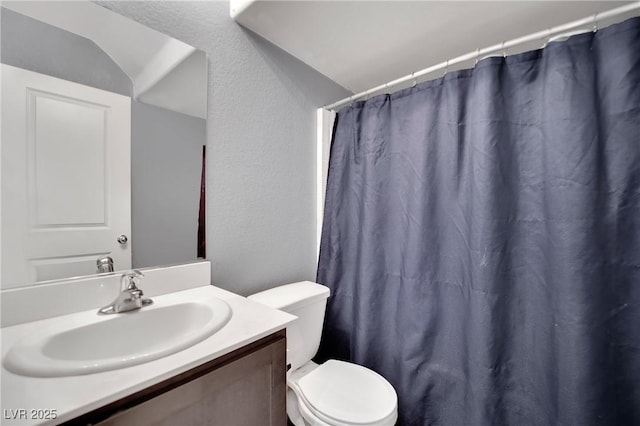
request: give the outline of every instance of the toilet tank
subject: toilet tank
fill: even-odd
[[[292,369],[296,369],[310,361],[316,353],[319,347],[329,289],[325,286],[308,281],[284,285],[257,293],[247,297],[249,299],[299,317],[296,321],[287,326],[287,362],[291,364]]]

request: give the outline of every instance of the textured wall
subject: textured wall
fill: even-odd
[[[212,261],[212,279],[214,284],[241,294],[247,294],[282,283],[315,278],[315,108],[347,96],[348,92],[317,72],[270,43],[237,25],[229,16],[228,2],[99,2],[101,5],[205,51],[209,56],[208,129],[207,142],[207,257]]]

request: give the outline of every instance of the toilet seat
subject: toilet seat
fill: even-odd
[[[388,381],[378,374],[362,366],[337,360],[330,360],[305,374],[290,384],[297,396],[301,412],[305,418],[313,424],[338,426],[393,425],[397,419],[397,396],[393,388]]]

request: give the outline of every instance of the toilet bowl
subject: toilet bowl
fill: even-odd
[[[329,360],[319,365],[310,361],[318,350],[329,290],[326,286],[306,281],[281,286],[252,295],[249,299],[298,316],[298,320],[287,327],[287,362],[292,366],[287,375],[287,413],[292,423],[297,426],[381,426],[394,425],[397,420],[397,396],[395,390],[385,378],[368,368],[352,363],[335,360]]]

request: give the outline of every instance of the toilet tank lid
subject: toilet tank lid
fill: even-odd
[[[248,296],[248,299],[258,302],[276,309],[287,310],[291,310],[319,300],[328,298],[330,292],[329,287],[308,281],[303,281],[290,284],[283,285]]]

